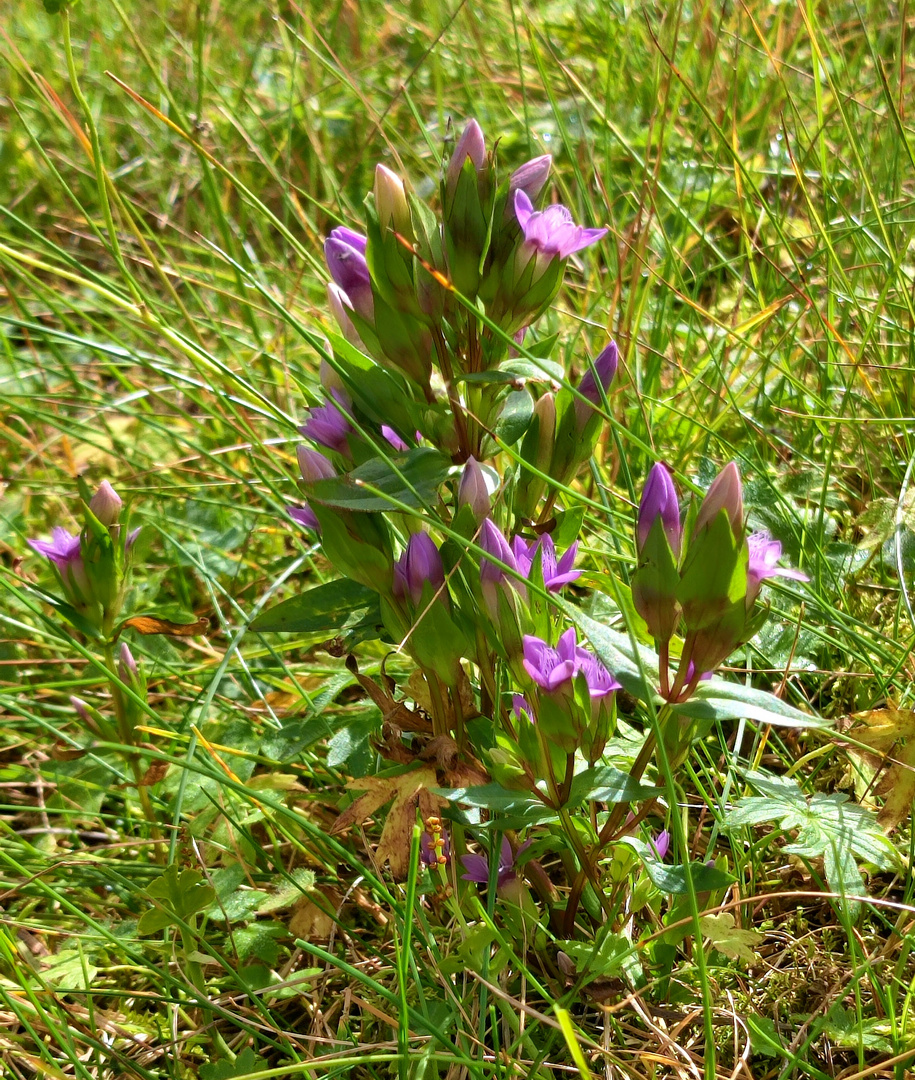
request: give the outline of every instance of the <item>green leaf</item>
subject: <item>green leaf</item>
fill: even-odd
[[[600,766],[582,771],[574,776],[569,795],[569,805],[578,805],[584,801],[617,802],[631,802],[644,801],[661,793],[661,789],[635,780],[625,772],[610,766]]]
[[[239,1077],[243,1077],[267,1068],[268,1062],[264,1058],[256,1054],[252,1048],[247,1047],[237,1055],[234,1062],[225,1059],[200,1066],[199,1073],[201,1080],[234,1080]]]
[[[378,594],[359,583],[343,578],[308,590],[260,613],[250,625],[250,629],[260,632],[301,633],[339,633],[373,629],[382,625]]]
[[[688,875],[692,878],[693,886],[696,892],[706,892],[726,888],[735,880],[733,876],[703,862],[695,862],[689,865],[666,865],[651,857],[647,857],[642,860],[649,877],[654,885],[663,892],[670,895],[685,895],[689,893]]]
[[[511,445],[521,438],[530,425],[534,410],[534,401],[527,389],[508,394],[500,414],[494,426],[494,435],[507,445]]]
[[[809,860],[823,857],[827,883],[854,916],[859,909],[860,903],[845,897],[864,892],[864,883],[856,862],[855,855],[883,869],[891,868],[899,859],[872,812],[849,802],[847,795],[816,793],[809,802],[798,786],[791,781],[750,771],[745,773],[747,780],[758,790],[764,793],[762,797],[745,797],[728,814],[728,826],[754,825],[766,821],[778,821],[783,831],[797,830],[796,840],[783,848],[787,852]]]
[[[362,512],[381,512],[394,509],[397,504],[403,504],[413,509],[425,507],[434,502],[438,489],[446,478],[451,467],[450,459],[435,449],[423,447],[411,450],[396,463],[377,458],[366,463],[344,476],[322,480],[309,484],[307,492],[309,498],[332,507]]]
[[[724,912],[717,915],[705,915],[698,920],[702,935],[710,942],[712,946],[724,955],[733,959],[742,960],[751,965],[759,962],[759,956],[753,951],[753,947],[760,945],[766,936],[758,932],[737,927],[732,913]]]
[[[146,892],[149,897],[163,902],[142,914],[138,923],[138,933],[143,934],[152,933],[171,925],[186,921],[192,916],[210,906],[216,898],[216,892],[199,871],[191,869],[180,869],[173,863],[164,873],[150,884]]]

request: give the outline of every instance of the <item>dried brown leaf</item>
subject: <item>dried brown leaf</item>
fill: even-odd
[[[164,635],[182,637],[196,636],[207,631],[209,627],[209,619],[203,615],[193,623],[187,624],[182,624],[151,616],[137,616],[126,619],[121,625],[121,631],[128,626],[143,635]]]
[[[885,801],[877,816],[881,827],[889,834],[911,814],[915,797],[915,710],[898,710],[890,703],[886,708],[857,714],[851,718],[855,723],[848,732],[849,736],[870,748],[871,752],[855,747],[849,747],[849,754],[860,766],[869,768],[876,775],[882,767],[884,771],[875,789],[877,794],[884,796]]]

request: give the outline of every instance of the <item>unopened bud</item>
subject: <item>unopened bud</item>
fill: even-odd
[[[513,200],[514,192],[518,190],[524,191],[531,201],[536,200],[546,183],[550,172],[552,161],[551,155],[547,154],[530,160],[518,168],[511,176],[509,182],[509,190],[510,196],[507,208],[507,212],[513,212]]]
[[[719,474],[709,488],[699,510],[694,530],[695,534],[710,524],[723,508],[726,512],[730,522],[732,531],[737,538],[743,536],[743,517],[742,488],[739,472],[735,463],[731,461]]]
[[[407,237],[412,238],[412,231],[409,208],[403,182],[395,173],[379,163],[376,167],[374,189],[376,210],[382,231],[389,228]]]
[[[89,508],[101,524],[108,527],[116,524],[123,504],[121,499],[106,479],[101,484],[89,503]]]
[[[491,501],[485,475],[480,465],[473,457],[469,457],[464,467],[460,482],[458,493],[458,506],[469,506],[475,518],[479,523],[491,513]]]
[[[297,458],[302,478],[307,483],[314,483],[321,480],[333,478],[336,474],[334,467],[324,455],[304,445],[299,445],[296,450]]]

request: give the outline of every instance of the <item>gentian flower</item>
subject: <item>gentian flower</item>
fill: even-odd
[[[462,473],[458,491],[457,500],[458,507],[469,506],[475,520],[479,522],[487,518],[491,510],[491,502],[484,472],[478,462],[472,456],[467,459]]]
[[[491,519],[487,518],[483,523],[479,538],[480,547],[489,555],[512,570],[518,571],[518,565],[507,540]],[[495,617],[498,610],[498,589],[504,587],[507,582],[505,570],[490,559],[482,558],[480,566],[480,578],[483,595],[490,614]]]
[[[462,134],[449,161],[445,176],[445,188],[447,197],[453,197],[465,162],[468,158],[472,163],[474,168],[478,174],[486,167],[486,152],[484,135],[479,124],[475,119],[471,119],[466,125]]]
[[[287,507],[287,513],[292,520],[302,527],[316,532],[320,532],[320,524],[317,517],[312,509],[306,504],[300,507]]]
[[[405,552],[394,566],[392,592],[396,598],[403,599],[409,596],[414,605],[419,605],[422,599],[424,585],[428,582],[435,592],[443,588],[445,581],[443,564],[437,547],[432,539],[424,532],[417,532],[410,536]]]
[[[665,829],[658,833],[656,837],[652,838],[649,842],[650,847],[653,848],[658,860],[663,861],[667,854],[670,848],[671,836],[669,831]]]
[[[345,227],[339,227],[331,232],[324,245],[325,260],[334,283],[340,288],[352,308],[367,321],[372,321],[374,316],[374,303],[372,295],[370,274],[365,256],[367,238]]]
[[[564,259],[598,241],[609,231],[605,228],[585,228],[574,224],[569,210],[562,205],[554,204],[541,211],[535,211],[530,198],[523,189],[519,188],[514,193],[514,210],[524,237],[524,243],[531,255],[544,256],[547,262],[555,258]]]
[[[411,241],[413,237],[409,206],[403,181],[383,164],[376,165],[374,189],[375,205],[382,233],[389,227]]]
[[[768,532],[762,531],[747,536],[749,555],[747,571],[747,588],[746,603],[748,611],[757,599],[763,580],[774,577],[781,577],[799,581],[808,581],[809,577],[801,571],[796,569],[778,567],[777,562],[781,556],[782,546],[780,542],[772,539]]]
[[[32,539],[27,541],[35,551],[47,557],[56,568],[65,586],[78,601],[85,601],[91,596],[91,589],[81,554],[81,539],[79,534],[73,535],[61,526],[54,526],[51,541]]]
[[[529,577],[538,548],[542,549],[541,562],[545,588],[552,592],[559,592],[562,586],[575,580],[581,575],[581,571],[573,569],[574,562],[577,555],[578,545],[577,541],[557,560],[554,542],[549,534],[545,534],[536,540],[529,542],[518,536],[514,537],[511,546],[519,570],[525,578]]]
[[[571,627],[562,634],[555,649],[537,637],[526,635],[523,640],[523,664],[529,676],[543,690],[552,693],[562,688],[579,673],[584,674],[592,700],[602,698],[620,688],[619,684],[596,657],[585,649],[577,645],[575,628]]]
[[[551,155],[547,154],[532,159],[520,166],[511,176],[509,180],[509,207],[513,206],[513,196],[516,191],[523,191],[531,202],[535,200],[542,190],[548,178],[552,162]]]
[[[347,437],[355,431],[349,419],[352,408],[352,401],[344,391],[333,390],[330,397],[334,400],[323,406],[314,407],[309,410],[309,419],[298,429],[301,434],[322,446],[342,454],[347,457],[351,457]]]
[[[576,398],[574,406],[579,428],[584,427],[594,411],[590,406],[599,407],[603,404],[599,386],[607,393],[618,368],[618,346],[611,340],[594,361],[593,369],[589,367],[579,383],[578,390],[584,399]]]
[[[522,844],[517,853],[513,853],[510,841],[503,835],[501,846],[497,875],[497,890],[500,891],[517,878],[517,863],[519,856],[530,846],[531,840]],[[476,854],[467,854],[460,859],[466,872],[462,876],[462,880],[472,881],[481,884],[488,884],[490,877],[489,859],[485,856]]]
[[[307,484],[335,477],[337,473],[330,461],[319,452],[303,445],[299,445],[296,450],[297,458],[302,478]]]
[[[712,482],[699,509],[693,533],[698,533],[712,522],[723,508],[726,511],[734,534],[738,538],[742,535],[743,521],[742,489],[739,472],[735,463],[731,461]]]
[[[327,288],[327,297],[329,306],[342,334],[347,341],[362,352],[366,352],[366,347],[353,322],[349,313],[354,310],[353,305],[348,296],[335,282],[329,282]]]
[[[89,508],[101,524],[110,527],[116,524],[123,504],[121,499],[108,481],[104,480],[89,502]]]
[[[398,451],[404,451],[408,450],[408,445],[399,435],[395,430],[388,425],[382,424],[380,430],[382,435],[393,448]]]
[[[669,471],[663,463],[656,463],[650,471],[644,487],[638,511],[637,530],[637,547],[640,553],[646,542],[656,518],[661,518],[663,530],[675,558],[679,557],[682,535],[679,507],[677,492]]]

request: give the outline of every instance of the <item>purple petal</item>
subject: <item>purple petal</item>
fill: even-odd
[[[316,532],[320,532],[320,525],[316,516],[307,504],[301,507],[287,507],[287,512],[292,520],[302,527]]]
[[[461,862],[466,872],[462,876],[462,880],[472,881],[486,885],[489,881],[489,863],[487,858],[483,856],[475,854],[469,854],[461,857]]]
[[[398,434],[394,429],[387,425],[382,425],[380,430],[382,435],[395,450],[400,451],[407,451],[408,445]]]

